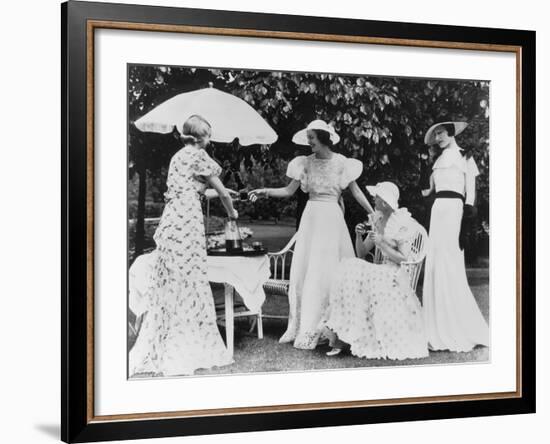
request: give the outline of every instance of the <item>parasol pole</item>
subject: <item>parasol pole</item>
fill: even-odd
[[[206,221],[205,234],[208,234],[209,230],[210,218],[210,199],[205,199],[207,200],[206,207]]]

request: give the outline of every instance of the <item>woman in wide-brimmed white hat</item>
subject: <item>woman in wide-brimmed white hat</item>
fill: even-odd
[[[336,268],[341,259],[354,256],[353,247],[339,202],[342,191],[348,187],[359,204],[369,213],[374,211],[355,181],[361,175],[363,166],[361,162],[333,152],[331,148],[341,140],[333,127],[322,120],[314,120],[305,128],[294,135],[293,140],[296,144],[309,145],[312,151],[312,155],[295,157],[288,165],[287,175],[292,181],[284,188],[267,188],[250,191],[250,197],[253,202],[259,197],[288,197],[293,195],[299,187],[310,196],[300,222],[290,274],[289,300],[290,308],[288,327],[280,342],[293,342],[296,348],[307,349],[315,348],[321,333],[319,327],[321,317],[328,301],[330,285]]]
[[[476,177],[479,173],[474,159],[465,157],[455,139],[468,125],[464,122],[440,122],[429,128],[425,136],[425,143],[429,145],[437,144],[443,151],[434,163],[429,188],[422,193],[426,196],[435,192],[435,198],[430,217],[430,247],[427,252],[423,289],[423,308],[427,337],[432,350],[468,351],[479,345],[489,345],[489,332],[488,325],[477,304],[468,284],[465,267],[462,236],[463,218],[474,214],[475,190]]]
[[[368,186],[367,191],[374,197],[376,212],[369,218],[372,229],[364,240],[365,226],[360,223],[356,228],[356,251],[358,258],[344,259],[339,266],[330,293],[329,305],[323,323],[333,349],[326,354],[332,356],[339,354],[346,345],[350,345],[351,353],[359,357],[371,359],[409,359],[427,357],[428,351],[420,302],[408,282],[400,267],[401,262],[409,260],[411,252],[411,243],[418,230],[418,224],[406,209],[398,206],[399,188],[391,182],[382,182],[374,186]],[[382,263],[374,264],[363,260],[376,245],[384,257]]]

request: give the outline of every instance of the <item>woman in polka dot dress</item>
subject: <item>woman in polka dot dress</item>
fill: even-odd
[[[398,208],[399,189],[392,182],[384,182],[366,188],[374,196],[376,210],[371,219],[373,231],[363,240],[364,228],[361,224],[356,227],[356,251],[359,258],[344,259],[341,263],[331,290],[329,306],[325,322],[331,342],[332,350],[327,353],[330,357],[340,353],[346,343],[350,345],[352,354],[363,358],[402,359],[427,357],[428,351],[420,302],[410,287],[405,273],[400,271],[399,263],[406,260],[410,250],[411,237],[415,234],[416,222],[405,208]],[[383,258],[382,264],[375,264],[362,260],[375,245],[381,250]]]
[[[221,168],[203,149],[209,144],[211,132],[210,124],[200,116],[192,116],[184,123],[182,140],[184,145],[171,159],[167,181],[166,204],[159,224],[154,236],[156,250],[151,254],[154,260],[143,307],[144,319],[134,346],[129,353],[129,375],[172,376],[193,374],[196,369],[230,364],[233,358],[227,350],[217,327],[214,301],[207,275],[205,232],[200,197],[208,183],[216,190],[230,218],[237,218],[238,214],[233,207],[230,195],[219,179]]]

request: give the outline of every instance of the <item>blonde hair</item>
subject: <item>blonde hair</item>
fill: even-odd
[[[211,136],[211,125],[206,119],[199,115],[192,115],[184,123],[182,132],[181,139],[184,145],[195,144],[200,143],[207,137]]]

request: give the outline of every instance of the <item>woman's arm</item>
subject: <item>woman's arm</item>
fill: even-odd
[[[473,174],[467,171],[465,179],[466,185],[466,189],[465,204],[473,206],[475,201],[476,193],[476,176]]]
[[[368,201],[364,194],[359,187],[355,181],[354,181],[349,184],[349,188],[352,194],[355,199],[359,204],[362,207],[369,213],[373,213],[375,211],[374,210],[371,205]]]
[[[402,262],[406,261],[406,257],[397,249],[392,247],[387,243],[386,242],[382,242],[377,245],[384,253],[387,256],[394,262],[398,264]]]
[[[364,259],[371,248],[372,250],[373,244],[369,245],[366,238],[364,242],[362,237],[366,232],[366,226],[362,223],[358,223],[355,228],[355,249],[357,257]]]
[[[205,190],[204,195],[207,200],[210,200],[219,197],[218,191],[212,188],[209,188]],[[226,188],[226,189],[232,198],[238,195],[238,193],[232,189]]]
[[[355,244],[357,257],[364,259],[368,253],[372,250],[374,246],[374,242],[368,238],[368,237],[363,240],[360,235],[356,235],[356,242]]]
[[[299,180],[293,179],[286,187],[276,188],[268,188],[256,189],[249,192],[249,199],[253,202],[260,197],[270,197],[283,198],[292,196],[297,190],[300,184]]]
[[[429,181],[430,185],[428,189],[422,190],[421,191],[423,197],[427,197],[433,192],[435,188],[433,179],[433,175],[434,174],[430,175],[430,179]]]
[[[229,192],[225,187],[221,181],[218,176],[210,176],[206,178],[208,183],[212,186],[217,193],[227,213],[228,217],[234,218],[238,218],[238,212],[234,209],[231,196]]]

